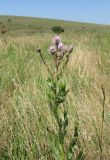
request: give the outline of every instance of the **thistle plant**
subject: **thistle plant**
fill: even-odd
[[[71,54],[73,51],[73,46],[71,45],[69,46],[65,45],[61,42],[61,38],[59,36],[55,36],[53,40],[53,45],[50,46],[48,50],[48,51],[53,58],[55,68],[53,71],[51,70],[49,65],[46,62],[43,56],[42,51],[40,48],[37,48],[37,52],[38,52],[43,62],[46,67],[49,74],[48,81],[47,79],[48,87],[49,87],[47,97],[48,95],[48,100],[50,111],[53,117],[54,118],[58,128],[57,133],[48,129],[48,132],[52,135],[52,139],[53,137],[56,145],[55,148],[55,149],[53,152],[54,158],[52,159],[68,160],[72,160],[75,154],[76,159],[81,160],[79,159],[83,159],[83,153],[81,150],[76,156],[75,152],[75,148],[77,144],[78,140],[78,127],[77,122],[74,127],[74,132],[73,137],[71,141],[67,147],[65,144],[65,139],[67,135],[68,119],[68,114],[67,109],[64,104],[65,101],[68,93],[70,91],[67,88],[66,84],[63,79],[63,74],[69,61]]]

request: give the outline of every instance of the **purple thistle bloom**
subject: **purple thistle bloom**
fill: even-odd
[[[55,36],[53,40],[54,44],[58,46],[60,42],[61,41],[59,36]]]
[[[64,44],[60,42],[58,46],[58,50],[60,51],[63,50]]]

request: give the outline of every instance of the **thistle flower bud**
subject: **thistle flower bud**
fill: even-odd
[[[49,52],[53,55],[57,52],[56,47],[54,46],[50,46],[49,48]]]
[[[71,53],[73,50],[73,46],[71,44],[68,48],[68,52]]]
[[[54,44],[58,46],[60,42],[61,41],[59,36],[55,36],[53,40]]]
[[[36,49],[38,53],[41,53],[41,49],[39,48]]]
[[[63,57],[63,55],[64,55],[62,51],[58,51],[60,52],[57,52],[57,57]]]
[[[69,46],[64,46],[63,48],[63,52],[64,54],[67,53],[69,48],[67,47]]]

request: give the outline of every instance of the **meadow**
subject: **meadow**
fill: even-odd
[[[81,149],[84,155],[83,160],[110,160],[110,26],[101,25],[59,21],[30,18],[11,17],[11,22],[9,17],[0,16],[1,27],[0,30],[4,29],[3,24],[7,32],[4,34],[0,33],[0,160],[61,160],[59,153],[56,152],[56,156],[52,154],[55,149],[55,143],[52,139],[48,130],[52,130],[57,133],[57,126],[49,110],[47,94],[48,87],[46,81],[48,77],[47,71],[39,55],[36,51],[36,48],[41,48],[46,62],[53,68],[53,61],[51,56],[48,52],[48,48],[52,41],[54,35],[51,31],[51,26],[60,25],[65,28],[65,32],[61,34],[62,41],[67,44],[72,44],[74,47],[71,57],[66,70],[65,70],[63,78],[66,83],[69,90],[64,106],[68,109],[68,118],[69,122],[67,130],[67,134],[65,144],[67,146],[73,135],[75,122],[78,122],[79,132],[78,142],[79,148],[76,147],[76,153]]]

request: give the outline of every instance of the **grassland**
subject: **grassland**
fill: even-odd
[[[87,23],[73,22],[69,21],[57,20],[48,19],[38,18],[26,17],[8,16],[0,16],[0,31],[5,30],[6,32],[7,30],[6,35],[16,36],[14,35],[24,35],[22,36],[29,35],[34,35],[38,32],[44,33],[47,32],[51,32],[51,27],[56,26],[62,26],[65,30],[65,32],[81,32],[83,29],[83,33],[85,31],[90,31],[92,32],[99,31],[97,32],[101,31],[101,32],[105,31],[110,30],[110,26],[106,25],[91,24]]]
[[[54,150],[55,146],[46,128],[48,128],[57,132],[57,127],[48,107],[47,92],[48,87],[46,81],[48,76],[47,71],[36,51],[37,46],[38,47],[42,48],[45,59],[49,65],[53,68],[53,64],[51,56],[47,50],[51,42],[53,35],[50,28],[55,25],[60,25],[64,27],[65,31],[61,36],[63,40],[66,44],[74,44],[74,50],[64,75],[64,79],[67,83],[68,87],[70,90],[65,105],[68,110],[69,125],[68,128],[68,134],[66,138],[66,145],[67,145],[72,136],[74,129],[74,123],[77,119],[79,126],[79,139],[80,145],[84,150],[84,160],[109,160],[110,154],[110,79],[110,35],[109,26],[90,24],[41,19],[17,17],[0,16],[1,25],[10,30],[6,33],[0,35],[0,159],[3,160],[52,160],[52,155],[48,156],[50,153],[50,149]],[[85,25],[85,29],[81,28]],[[7,20],[11,18],[11,21]],[[104,117],[102,116],[104,111]],[[103,130],[101,129],[103,124]]]

